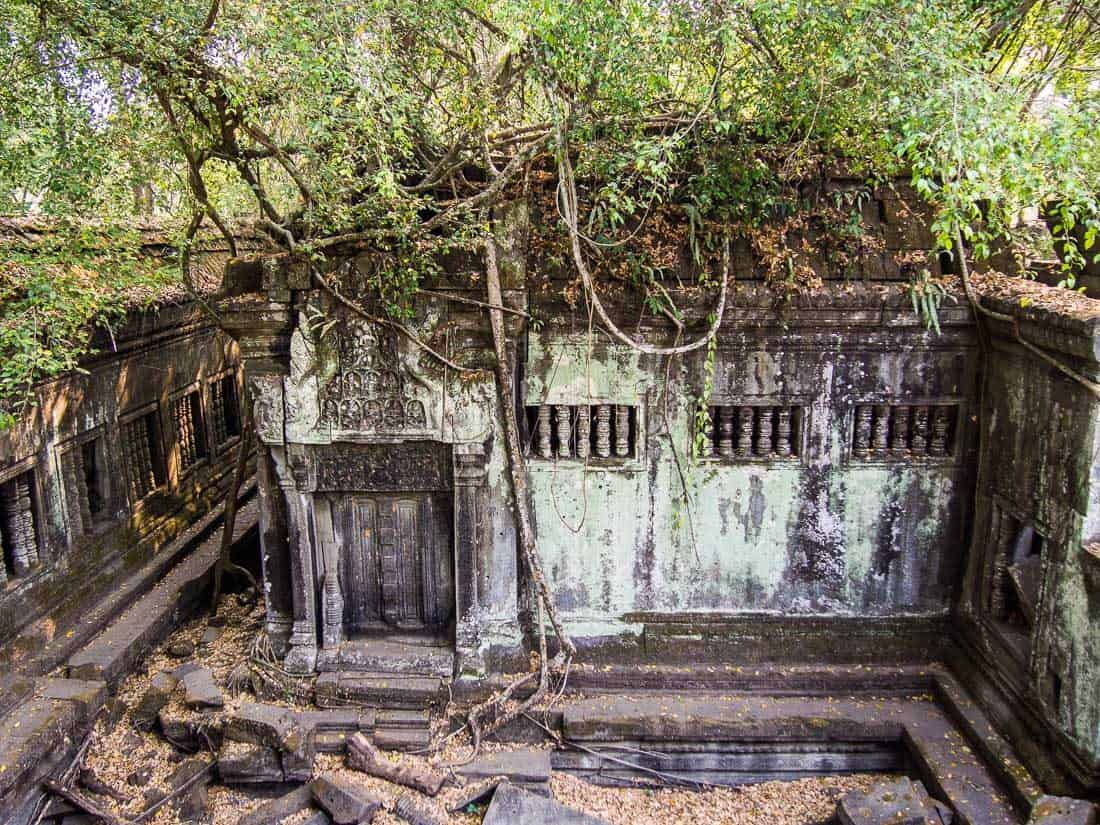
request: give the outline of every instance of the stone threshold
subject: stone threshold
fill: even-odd
[[[0,808],[9,823],[19,823],[25,820],[37,796],[31,791],[69,759],[107,703],[108,691],[140,663],[141,658],[181,620],[193,612],[207,587],[220,551],[222,527],[209,528],[220,515],[220,510],[192,527],[187,534],[120,586],[110,604],[104,604],[84,623],[84,632],[75,632],[71,647],[84,646],[71,655],[67,669],[69,678],[41,677],[33,680],[30,694],[0,717]],[[258,523],[259,501],[253,496],[238,512],[233,541],[238,541]]]

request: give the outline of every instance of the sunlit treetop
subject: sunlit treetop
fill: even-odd
[[[0,8],[0,212],[62,214],[110,223],[156,212],[175,221],[183,245],[201,225],[233,236],[238,221],[262,225],[273,245],[319,254],[346,249],[375,249],[383,260],[376,286],[391,295],[409,295],[441,248],[481,238],[489,209],[528,180],[533,167],[552,171],[554,183],[576,189],[586,235],[615,238],[657,205],[674,207],[711,226],[759,224],[783,207],[783,187],[818,178],[839,161],[872,183],[906,174],[935,209],[937,237],[946,249],[958,230],[980,258],[1001,241],[1025,206],[1060,213],[1062,231],[1089,243],[1097,225],[1097,182],[1100,178],[1100,16],[1080,0],[957,2],[953,0],[690,1],[380,0],[322,3],[304,0],[11,0]]]

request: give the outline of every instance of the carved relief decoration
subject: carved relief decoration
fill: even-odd
[[[403,442],[391,444],[369,445],[328,445],[315,447],[310,453],[315,469],[315,491],[427,491],[453,489],[451,447],[438,442]]]
[[[347,321],[341,333],[338,352],[339,365],[336,373],[321,390],[321,422],[336,429],[373,433],[387,433],[423,430],[427,428],[427,417],[423,402],[411,396],[408,390],[409,379],[400,359],[396,332],[363,322]]]
[[[257,375],[250,378],[250,386],[252,393],[255,431],[259,439],[266,443],[282,443],[284,434],[283,379],[276,375]]]

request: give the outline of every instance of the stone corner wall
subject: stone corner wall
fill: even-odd
[[[974,532],[959,608],[960,637],[972,660],[963,664],[977,690],[999,713],[999,722],[1012,732],[1017,745],[1051,772],[1067,775],[1080,786],[1100,786],[1100,657],[1097,646],[1100,625],[1100,398],[1051,364],[1051,357],[1093,383],[1100,379],[1100,301],[1016,279],[979,279],[983,305],[1013,321],[990,320],[990,347],[983,390],[981,460],[978,473]]]

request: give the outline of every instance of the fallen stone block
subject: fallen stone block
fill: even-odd
[[[311,786],[315,802],[327,812],[336,825],[360,825],[371,822],[380,806],[380,801],[364,789],[336,776],[321,776],[314,780]]]
[[[238,825],[275,825],[313,806],[313,797],[312,788],[308,785],[303,785],[289,793],[264,803],[238,820]]]
[[[929,795],[921,782],[902,777],[896,780],[877,784],[867,792],[851,792],[842,797],[837,805],[836,816],[840,825],[951,825],[953,815],[944,807],[942,816],[940,807]],[[952,817],[944,821],[943,815]]]
[[[223,635],[223,627],[208,626],[200,637],[199,646],[208,646],[216,642]]]
[[[549,781],[551,770],[549,750],[527,748],[524,749],[487,754],[472,762],[456,769],[456,773],[470,781],[475,782],[496,777],[503,777],[513,784],[544,796],[550,796]]]
[[[446,812],[434,801],[427,799],[422,799],[411,794],[403,794],[396,800],[394,812],[411,825],[448,825],[450,818]]]
[[[107,700],[107,690],[105,682],[98,680],[88,680],[61,678],[44,678],[38,682],[36,694],[42,698],[70,702],[74,705],[76,723],[83,724],[91,720],[99,711]]]
[[[131,714],[132,721],[137,730],[150,731],[156,724],[158,715],[169,701],[172,693],[178,684],[178,679],[172,674],[165,672],[160,672],[153,677],[150,684],[134,709]]]
[[[183,761],[166,779],[170,792],[177,792],[186,786],[186,790],[176,796],[172,803],[182,821],[193,821],[201,818],[206,810],[209,786],[211,779],[208,762],[200,758],[193,758]]]
[[[548,798],[529,792],[509,783],[503,783],[497,789],[483,821],[483,825],[565,825],[608,825],[605,821],[568,807]]]
[[[1096,807],[1088,801],[1066,797],[1059,797],[1043,795],[1032,808],[1028,825],[1096,825],[1097,821]]]
[[[334,825],[331,817],[323,810],[319,808],[314,808],[304,819],[297,823],[297,825]]]
[[[181,680],[184,692],[184,702],[191,708],[219,708],[224,706],[224,699],[220,689],[214,682],[212,673],[207,668],[199,668],[185,675]]]
[[[284,778],[280,757],[276,749],[265,746],[227,740],[218,752],[218,770],[223,782],[227,784],[249,784],[283,782]]]
[[[248,702],[241,705],[235,713],[225,720],[225,735],[227,739],[278,748],[284,747],[284,743],[294,734],[298,727],[294,714],[285,708],[263,703]]]
[[[13,788],[24,787],[44,760],[60,745],[66,736],[72,736],[76,728],[76,709],[73,703],[35,697],[24,702],[0,719],[0,798]]]
[[[195,717],[190,714],[184,714],[177,706],[169,705],[162,709],[157,716],[159,727],[164,738],[179,749],[191,753],[209,746],[217,748],[221,740],[222,732],[215,720],[206,716]]]
[[[166,650],[169,656],[180,659],[187,658],[195,654],[195,645],[189,640],[184,639],[170,643]]]
[[[306,729],[298,727],[295,732],[284,741],[284,746],[281,751],[281,758],[285,781],[290,782],[298,781],[307,782],[311,779],[316,758],[316,729]]]

